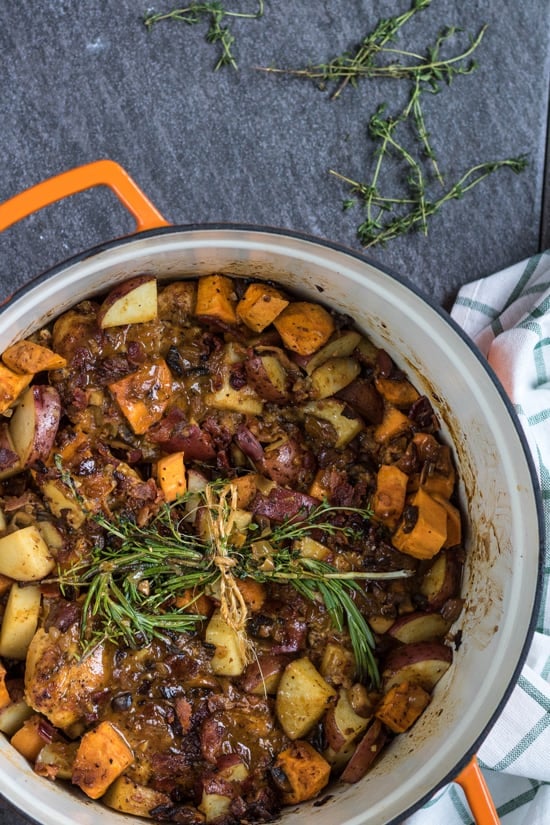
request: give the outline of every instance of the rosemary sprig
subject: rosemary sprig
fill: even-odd
[[[197,24],[207,19],[209,24],[206,36],[207,42],[221,45],[221,54],[213,69],[216,71],[223,66],[231,65],[234,69],[238,68],[237,63],[232,51],[235,39],[228,25],[223,25],[225,18],[232,18],[258,19],[264,15],[264,0],[257,0],[258,8],[256,12],[250,13],[231,11],[226,10],[221,2],[194,2],[185,7],[173,9],[165,13],[147,13],[144,17],[144,23],[148,30],[161,21],[170,20],[177,20],[189,25]]]
[[[309,536],[338,536],[344,541],[359,538],[362,522],[370,517],[369,510],[336,506],[323,502],[308,512],[259,533],[259,526],[252,522],[244,534],[235,524],[236,492],[230,482],[208,484],[202,493],[186,494],[172,504],[165,504],[148,524],[142,527],[129,518],[92,516],[105,531],[105,541],[94,548],[90,557],[59,573],[58,579],[63,593],[70,591],[82,595],[81,643],[85,654],[105,640],[137,647],[149,644],[154,638],[169,641],[170,633],[191,632],[204,617],[178,607],[178,595],[191,592],[195,601],[203,592],[220,592],[221,609],[227,621],[239,632],[246,633],[246,608],[236,584],[239,579],[251,578],[259,582],[287,583],[307,598],[323,602],[336,627],[341,631],[347,626],[359,673],[377,685],[379,676],[373,653],[374,637],[354,598],[360,591],[360,581],[366,579],[394,579],[410,575],[409,571],[374,572],[362,571],[341,572],[328,563],[302,556],[297,542]],[[199,506],[208,516],[208,538],[198,534],[189,518],[189,503],[199,495]]]

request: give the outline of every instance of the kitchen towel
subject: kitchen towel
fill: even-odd
[[[479,749],[478,758],[503,825],[550,825],[550,417],[550,250],[500,272],[464,286],[459,292],[451,313],[453,318],[473,340],[494,370],[511,399],[527,438],[541,486],[545,528],[546,553],[543,570],[544,578],[541,603],[533,640],[520,676],[502,713]],[[450,784],[438,792],[427,805],[406,820],[405,825],[472,825],[473,820],[461,789],[455,784]]]

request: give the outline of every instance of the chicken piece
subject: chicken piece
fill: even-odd
[[[73,625],[66,633],[62,634],[55,640],[43,629],[38,630],[32,640],[27,655],[25,678],[25,699],[33,709],[47,717],[54,726],[65,729],[77,722],[94,708],[94,696],[109,683],[110,675],[105,649],[101,644],[85,658],[81,658],[78,646],[78,625]]]

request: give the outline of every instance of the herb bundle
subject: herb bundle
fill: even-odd
[[[225,19],[258,19],[263,16],[264,8],[264,0],[257,0],[258,8],[256,12],[250,13],[231,11],[226,10],[221,2],[194,2],[185,7],[173,9],[165,13],[147,13],[144,17],[144,23],[148,30],[161,21],[170,20],[180,21],[188,25],[200,24],[204,19],[208,20],[208,28],[206,36],[207,42],[220,45],[221,54],[215,65],[215,71],[224,66],[231,66],[237,70],[237,63],[232,50],[235,40],[234,36],[228,25],[224,25]]]
[[[131,519],[94,516],[105,532],[105,543],[96,545],[90,557],[59,573],[58,580],[63,592],[75,591],[82,596],[81,642],[85,653],[106,640],[135,647],[145,646],[155,639],[167,640],[171,634],[192,631],[205,617],[189,611],[202,594],[215,593],[220,600],[222,615],[231,626],[245,637],[247,612],[238,587],[238,580],[249,578],[257,582],[288,583],[309,600],[323,602],[336,628],[341,631],[347,627],[359,674],[378,685],[379,675],[373,654],[374,637],[354,598],[360,592],[360,580],[401,578],[411,574],[407,571],[377,572],[357,571],[341,572],[327,562],[301,555],[299,541],[312,535],[356,537],[357,531],[342,514],[368,519],[369,511],[321,503],[308,512],[263,530],[252,520],[243,528],[237,518],[235,487],[228,482],[210,484],[200,493],[187,493],[172,504],[165,504],[147,525],[141,526]],[[193,594],[184,607],[178,607],[178,596]],[[202,528],[197,530],[192,519],[200,513]]]

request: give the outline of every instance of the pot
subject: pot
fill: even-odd
[[[161,280],[219,272],[258,279],[274,279],[308,299],[319,300],[348,315],[411,376],[419,390],[430,397],[441,421],[443,438],[453,445],[459,473],[462,506],[469,514],[466,542],[468,559],[463,584],[465,608],[459,622],[463,641],[456,653],[454,665],[437,686],[432,703],[413,729],[399,737],[370,773],[356,785],[334,788],[325,804],[287,809],[281,820],[287,825],[308,824],[314,814],[317,825],[380,825],[400,822],[447,782],[456,779],[462,783],[479,824],[498,822],[473,755],[506,701],[518,675],[532,635],[537,609],[543,528],[537,481],[522,431],[506,395],[490,368],[452,320],[405,279],[381,270],[360,254],[321,240],[272,229],[220,225],[171,227],[120,167],[109,161],[100,161],[53,178],[0,205],[0,230],[60,198],[99,185],[108,185],[134,216],[138,229],[134,235],[109,242],[73,258],[37,278],[6,302],[1,310],[0,351],[39,328],[75,303],[146,270]],[[0,742],[0,792],[26,814],[45,825],[120,825],[136,820],[84,800],[65,787],[38,777],[4,738]]]

